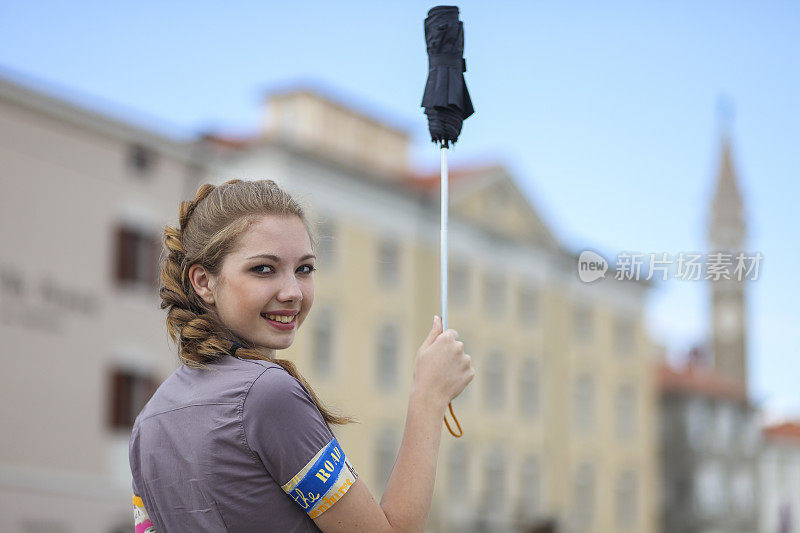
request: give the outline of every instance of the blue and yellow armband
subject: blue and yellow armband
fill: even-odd
[[[322,449],[288,482],[282,486],[283,491],[287,493],[311,518],[316,518],[328,509],[346,493],[355,481],[358,476],[349,462],[335,437],[331,442]]]

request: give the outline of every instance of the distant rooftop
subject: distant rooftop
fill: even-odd
[[[773,442],[780,442],[800,446],[800,422],[785,422],[785,423],[769,426],[763,429],[763,433],[765,440]]]
[[[662,394],[678,392],[694,394],[713,398],[744,402],[748,401],[746,387],[735,380],[719,374],[710,369],[694,364],[687,364],[682,368],[675,368],[662,363],[657,370],[658,387]]]
[[[312,94],[345,111],[358,114],[365,118],[382,127],[391,129],[406,136],[411,136],[410,131],[415,126],[406,119],[401,118],[387,110],[379,107],[362,99],[354,97],[352,93],[343,91],[327,83],[314,79],[297,79],[268,87],[263,90],[262,95],[265,100],[300,93]],[[423,108],[419,106],[419,120],[424,124],[427,120]],[[420,94],[420,102],[422,95],[422,88]]]

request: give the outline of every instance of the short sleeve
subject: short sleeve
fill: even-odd
[[[248,393],[243,404],[242,419],[247,445],[260,459],[267,471],[281,487],[311,518],[315,518],[328,509],[346,493],[357,477],[343,450],[330,430],[309,394],[299,381],[279,367],[269,367],[255,380]]]

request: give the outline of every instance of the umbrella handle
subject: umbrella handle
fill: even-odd
[[[442,307],[442,315],[443,331],[447,331],[448,275],[448,250],[447,241],[448,219],[448,181],[449,183],[447,164],[447,140],[441,143],[441,262],[441,285]],[[463,431],[457,418],[453,410],[452,403],[448,403],[449,410],[458,429],[459,433],[455,434],[448,421],[445,413],[444,422],[451,434],[457,438],[463,436]]]

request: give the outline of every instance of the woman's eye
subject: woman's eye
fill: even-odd
[[[264,271],[260,269],[264,268],[271,269],[273,268],[269,265],[259,265],[251,269],[251,270],[259,274],[266,274],[271,272],[269,271]],[[306,269],[302,273],[306,274],[310,274],[316,270],[315,266],[308,264],[299,267],[299,269]]]
[[[268,273],[264,271],[262,271],[259,269],[265,268],[269,268],[271,269],[272,267],[268,265],[259,265],[250,270],[260,274]]]

